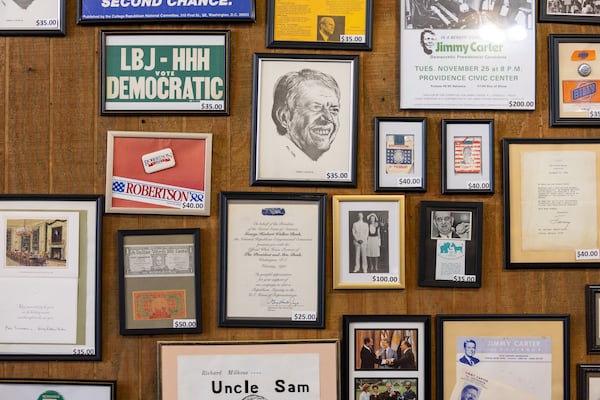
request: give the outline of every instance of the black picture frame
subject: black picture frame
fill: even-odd
[[[0,10],[0,36],[66,36],[66,0],[47,0],[39,2],[25,1],[2,2]]]
[[[181,228],[177,229],[125,230],[117,230],[119,282],[120,335],[139,335],[201,333],[202,328],[201,273],[200,229],[194,228]]]
[[[117,382],[113,380],[64,379],[54,379],[46,378],[42,379],[30,378],[0,378],[0,394],[1,398],[22,399],[30,398],[49,399],[53,398],[60,399],[73,397],[84,398],[91,398],[99,400],[117,400]]]
[[[374,117],[374,158],[375,162],[374,175],[374,192],[426,192],[427,164],[426,160],[427,140],[426,129],[427,121],[426,117]]]
[[[441,123],[442,135],[442,194],[449,194],[456,193],[473,194],[494,193],[494,119],[443,119]],[[464,155],[468,152],[469,160]]]
[[[219,326],[229,327],[310,328],[325,328],[325,279],[326,193],[220,192],[219,296]],[[272,278],[274,268],[283,279]],[[293,248],[282,246],[286,243],[294,243]]]
[[[419,266],[418,282],[419,286],[470,288],[481,288],[482,278],[483,202],[462,202],[420,201],[420,223]],[[438,229],[438,225],[434,218],[442,218],[440,222],[444,230],[449,229],[447,239],[439,238],[442,233]]]
[[[406,381],[411,382],[411,389],[419,399],[428,399],[432,398],[431,387],[431,317],[427,315],[342,315],[342,398],[352,400],[359,400],[360,385],[365,383],[385,388],[389,382],[394,389],[399,384],[402,389],[396,390],[403,395],[406,388]],[[404,357],[397,356],[386,368],[381,367],[381,353],[377,356],[383,338],[387,338],[391,348],[396,354],[400,351],[407,351]],[[365,341],[368,337],[376,350],[368,351],[365,347]],[[404,339],[408,342],[409,346],[399,346]],[[363,367],[363,362],[367,363],[367,367]],[[409,356],[412,352],[412,363]],[[414,367],[409,365],[414,362]]]
[[[600,320],[600,307],[598,306],[600,299],[600,285],[591,285],[587,284],[585,289],[586,309],[586,334],[587,354],[600,354],[600,332],[599,328]]]
[[[598,398],[598,394],[600,394],[600,364],[585,364],[579,363],[576,365],[577,371],[576,375],[577,393],[577,400],[591,400]]]
[[[539,5],[539,13],[538,18],[539,22],[548,23],[565,23],[588,24],[600,24],[600,14],[598,13],[589,12],[583,13],[583,8],[572,12],[569,10],[560,10],[552,9],[552,0],[540,0]],[[562,4],[562,6],[566,7],[570,6],[567,4]],[[570,4],[576,4],[574,2]]]

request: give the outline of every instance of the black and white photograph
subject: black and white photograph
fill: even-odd
[[[443,210],[437,210],[431,212],[431,239],[456,239],[471,240],[471,226],[472,216],[471,212],[467,212]]]
[[[540,0],[540,5],[539,22],[546,22],[569,23],[586,24],[600,24],[600,3],[593,0]]]
[[[388,234],[389,216],[387,211],[381,211],[361,210],[361,211],[348,211],[348,219],[353,222],[348,233],[348,239],[352,244],[349,249],[350,250],[349,259],[354,262],[349,264],[349,273],[374,273],[378,272],[389,273],[389,239]]]
[[[0,36],[26,35],[31,36],[64,36],[66,32],[65,15],[65,0],[0,0]]]

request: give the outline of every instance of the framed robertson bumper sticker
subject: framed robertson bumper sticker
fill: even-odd
[[[437,3],[428,8],[422,0],[400,1],[401,18],[400,25],[400,109],[475,109],[498,110],[535,110],[535,98],[535,7],[537,2],[530,0],[511,0],[507,7],[504,1],[495,1],[492,5],[489,1],[449,2],[447,7]]]
[[[179,31],[101,31],[102,58],[101,63],[101,114],[196,114],[229,115],[229,53],[230,31],[200,31],[186,30]]]

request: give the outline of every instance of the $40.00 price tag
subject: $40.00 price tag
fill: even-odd
[[[578,249],[580,250],[576,250],[576,260],[596,260],[600,259],[600,253],[599,249]]]

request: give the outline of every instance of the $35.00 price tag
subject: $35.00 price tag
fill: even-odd
[[[600,259],[600,253],[599,249],[578,249],[580,250],[576,250],[576,260],[596,260]]]
[[[316,312],[298,311],[293,311],[291,317],[292,321],[315,321],[317,320],[317,316]]]

